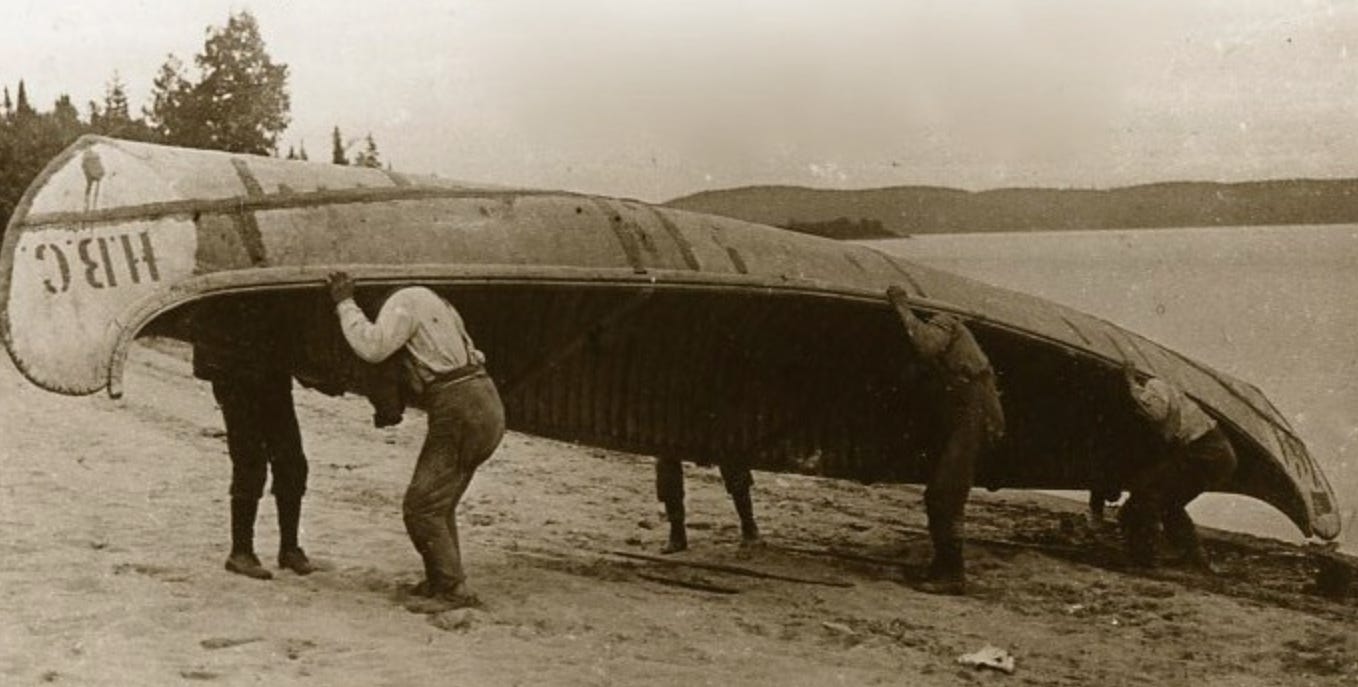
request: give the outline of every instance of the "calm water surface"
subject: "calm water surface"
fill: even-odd
[[[1053,300],[1105,318],[1260,387],[1288,417],[1328,475],[1345,517],[1341,542],[1348,551],[1358,547],[1358,361],[1358,225],[1293,226],[937,235],[867,242],[870,246],[934,267]],[[1199,499],[1191,509],[1203,524],[1295,539],[1299,534],[1286,518],[1265,504],[1243,497],[1212,496]]]

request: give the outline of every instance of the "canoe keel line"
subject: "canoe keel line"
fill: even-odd
[[[1284,512],[1306,535],[1335,538],[1341,526],[1332,489],[1287,420],[1255,388],[1105,321],[1056,304],[908,262],[864,247],[723,218],[580,194],[472,185],[373,170],[159,146],[88,136],[55,158],[30,187],[10,221],[0,253],[0,333],[19,370],[40,387],[65,394],[121,393],[121,371],[132,340],[148,333],[185,338],[184,316],[198,300],[261,292],[286,301],[296,316],[300,380],[326,389],[355,388],[321,282],[327,272],[343,268],[360,280],[360,295],[400,284],[428,284],[455,302],[489,359],[514,429],[604,447],[711,462],[740,457],[758,469],[873,481],[924,482],[937,426],[929,388],[884,294],[890,285],[905,287],[921,310],[952,312],[966,319],[997,369],[1010,435],[978,471],[978,486],[1084,490],[1102,481],[1119,482],[1154,451],[1153,439],[1134,415],[1118,371],[1124,361],[1181,386],[1223,425],[1241,457],[1239,471],[1225,490],[1260,498]]]

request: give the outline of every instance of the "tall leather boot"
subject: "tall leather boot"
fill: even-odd
[[[965,573],[962,540],[951,533],[950,528],[940,528],[930,533],[934,551],[926,580],[917,587],[926,593],[948,595],[965,595]]]
[[[1191,519],[1183,508],[1170,508],[1163,514],[1163,525],[1167,539],[1181,552],[1183,565],[1213,575],[1216,571],[1210,562],[1202,545],[1195,526]]]
[[[1134,567],[1151,568],[1155,567],[1155,520],[1153,512],[1141,502],[1130,500],[1119,514],[1119,522],[1129,563]]]
[[[308,575],[316,569],[298,543],[298,533],[300,520],[301,496],[283,496],[275,495],[278,516],[280,536],[278,563],[280,568],[294,571],[297,575]]]
[[[749,489],[744,489],[732,494],[732,499],[740,521],[742,547],[758,543],[760,539],[759,531],[754,516],[752,498]]]
[[[225,569],[231,572],[253,578],[266,580],[272,578],[272,574],[264,568],[254,552],[253,545],[254,525],[258,508],[258,499],[234,498],[231,501],[231,521],[232,543],[231,552],[225,564]]]
[[[961,515],[955,515],[956,509],[940,498],[932,497],[925,491],[925,515],[929,517],[929,538],[933,545],[933,561],[929,561],[929,574],[919,586],[919,591],[941,595],[964,595],[967,591],[967,576],[961,556]]]
[[[662,554],[676,553],[686,550],[688,546],[687,542],[685,520],[685,510],[683,501],[679,499],[672,499],[664,502],[666,515],[670,525],[670,530],[668,542],[661,550]]]

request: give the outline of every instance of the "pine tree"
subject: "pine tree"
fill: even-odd
[[[112,126],[127,123],[132,121],[127,97],[124,84],[121,79],[119,73],[115,71],[111,79],[106,85],[103,113],[106,122]]]
[[[21,79],[18,86],[17,99],[15,107],[15,115],[21,117],[30,117],[35,115],[36,113],[31,106],[28,101],[25,82]]]
[[[300,143],[299,157],[300,160],[305,161],[309,160],[304,141]]]
[[[182,64],[171,54],[153,83],[153,105],[146,113],[152,126],[167,142],[186,146],[259,154],[276,153],[278,137],[290,122],[290,98],[287,88],[288,65],[273,62],[260,35],[257,20],[247,11],[230,14],[226,27],[209,27],[202,53],[194,57],[199,74],[197,82],[191,82],[184,74]]]
[[[13,103],[12,103],[8,86],[4,86],[3,91],[3,101],[0,105],[3,109],[0,112],[6,119],[13,115]]]
[[[82,127],[78,110],[73,104],[69,95],[62,93],[55,102],[51,117],[53,122],[63,131],[74,131]]]
[[[370,132],[366,137],[366,142],[364,150],[358,153],[355,158],[354,163],[357,166],[376,168],[382,167],[374,140]]]
[[[332,133],[332,163],[338,165],[348,165],[349,163],[345,153],[345,147],[338,126],[335,126]]]

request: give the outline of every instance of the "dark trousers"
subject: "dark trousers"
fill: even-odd
[[[269,469],[273,472],[273,493],[281,499],[300,500],[305,491],[308,471],[292,397],[291,377],[286,372],[274,374],[223,376],[212,381],[213,394],[222,412],[227,434],[228,452],[232,462],[231,499],[257,501],[262,497]]]
[[[684,478],[682,460],[672,457],[657,457],[655,465],[656,487],[657,500],[667,504],[682,504],[685,498]],[[753,476],[748,466],[731,461],[720,461],[719,468],[727,493],[733,496],[749,491],[753,484]]]
[[[948,380],[944,393],[942,408],[946,434],[937,453],[935,465],[924,495],[929,529],[936,546],[944,542],[960,542],[963,536],[965,506],[975,478],[976,468],[982,452],[988,450],[1003,432],[1003,419],[993,381],[988,377],[969,378],[958,377]]]
[[[1180,545],[1191,546],[1197,541],[1194,526],[1184,507],[1206,490],[1222,486],[1233,474],[1237,465],[1237,458],[1228,439],[1219,428],[1215,428],[1188,444],[1174,447],[1161,458],[1135,476],[1129,488],[1130,495],[1123,509],[1123,518],[1133,529],[1153,527],[1157,519],[1162,523],[1167,536]]]
[[[455,516],[456,508],[475,471],[497,448],[505,430],[505,413],[498,391],[489,376],[481,372],[473,376],[449,383],[435,383],[425,390],[423,397],[428,419],[428,431],[403,502],[404,521],[410,539],[424,561],[427,578],[433,588],[444,586],[450,589],[466,579],[461,560]]]

